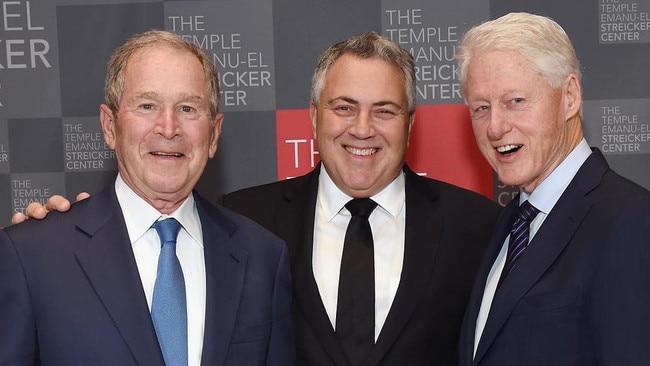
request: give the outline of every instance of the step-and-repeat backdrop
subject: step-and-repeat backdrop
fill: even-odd
[[[103,80],[107,61],[113,49],[134,33],[156,28],[171,30],[202,46],[213,58],[220,71],[225,118],[219,151],[207,168],[197,189],[212,201],[225,192],[307,173],[318,161],[318,148],[312,139],[308,114],[310,78],[318,55],[331,44],[358,33],[374,30],[394,40],[413,53],[417,64],[417,118],[407,159],[416,172],[474,190],[505,204],[515,191],[498,183],[474,145],[469,119],[461,98],[455,72],[454,55],[457,44],[468,27],[512,11],[526,11],[550,16],[564,26],[574,43],[584,69],[585,129],[589,143],[601,149],[615,170],[650,189],[650,0],[352,0],[220,0],[208,1],[40,0],[0,0],[0,226],[8,226],[12,213],[23,210],[33,200],[43,201],[52,194],[72,196],[81,191],[96,191],[115,178],[115,154],[104,144],[98,120],[99,105],[103,100]]]

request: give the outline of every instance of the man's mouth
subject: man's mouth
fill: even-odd
[[[345,150],[354,155],[363,156],[368,156],[372,155],[378,151],[378,149],[376,148],[363,148],[365,149],[351,147],[346,145]]]
[[[166,157],[181,157],[185,155],[181,153],[173,153],[165,152],[155,151],[150,153],[153,154],[151,155]]]
[[[507,145],[496,147],[497,152],[498,152],[503,155],[506,155],[514,153],[520,149],[524,145],[515,145],[509,144],[511,145]]]

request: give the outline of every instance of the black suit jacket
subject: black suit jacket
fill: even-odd
[[[67,214],[51,213],[43,220],[32,220],[0,230],[0,365],[140,365],[145,366],[164,365],[119,203],[112,185],[90,198],[75,204]],[[294,348],[290,306],[291,292],[288,252],[282,241],[252,221],[223,208],[212,205],[194,194],[202,226],[206,275],[206,309],[202,365],[291,365]]]
[[[456,365],[459,330],[472,282],[498,213],[498,206],[489,200],[472,192],[441,182],[421,177],[406,167],[406,212],[405,257],[399,287],[386,321],[366,365]],[[294,297],[294,325],[296,329],[297,365],[346,365],[347,362],[322,303],[312,269],[312,246],[319,168],[301,177],[242,190],[222,197],[224,205],[253,219],[285,240],[290,251]]]
[[[516,365],[648,365],[650,356],[650,192],[611,171],[602,155],[596,149],[581,167],[495,295],[474,362],[472,356],[476,321],[487,276],[507,235],[510,218],[517,210],[518,199],[513,200],[504,210],[480,268],[463,327],[460,345],[461,365],[501,366]]]

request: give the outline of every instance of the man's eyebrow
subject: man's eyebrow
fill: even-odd
[[[200,95],[192,94],[180,94],[178,97],[180,102],[202,102],[205,98]],[[134,97],[135,98],[151,99],[158,100],[162,98],[158,92],[152,91],[147,91],[136,94]]]
[[[373,106],[393,106],[397,108],[402,109],[403,107],[399,104],[395,102],[389,101],[381,101],[373,103]]]
[[[156,92],[150,91],[147,91],[139,93],[135,95],[134,94],[134,98],[140,98],[153,99],[157,99],[159,98],[159,94]]]
[[[342,96],[340,97],[334,98],[328,101],[326,105],[330,105],[338,101],[343,101],[348,103],[357,105],[360,104],[356,99],[349,97]],[[402,109],[402,106],[398,103],[388,100],[384,100],[386,101],[380,101],[372,103],[373,108],[374,107],[379,106],[379,107],[384,106],[394,106],[394,107]]]
[[[200,102],[204,100],[205,99],[204,97],[200,95],[188,94],[181,94],[180,96],[180,100],[183,101],[196,102]]]
[[[338,97],[328,100],[327,103],[329,105],[338,101],[343,101],[352,104],[359,104],[359,102],[353,98],[349,97],[341,96],[342,97]]]

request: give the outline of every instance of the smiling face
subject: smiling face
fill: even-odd
[[[467,77],[466,99],[471,115],[473,128],[478,145],[483,154],[504,184],[519,187],[530,194],[565,158],[580,141],[583,137],[579,114],[581,102],[580,87],[575,75],[569,75],[560,88],[552,88],[543,76],[538,73],[527,59],[515,51],[488,51],[476,56],[469,66]]]
[[[378,58],[365,59],[349,55],[343,55],[331,65],[325,77],[325,84],[320,95],[319,106],[312,103],[310,110],[314,137],[318,142],[319,154],[327,172],[339,189],[353,197],[369,197],[379,192],[394,180],[400,172],[404,161],[409,135],[415,115],[409,115],[403,74],[400,68]]]
[[[215,155],[223,116],[219,114],[211,119],[208,86],[200,63],[194,55],[164,46],[141,48],[129,58],[124,75],[123,92],[117,116],[113,115],[109,107],[103,104],[100,108],[100,118],[106,144],[116,152],[119,172],[127,185],[161,212],[170,213],[180,205],[191,192],[202,173],[208,159]]]

